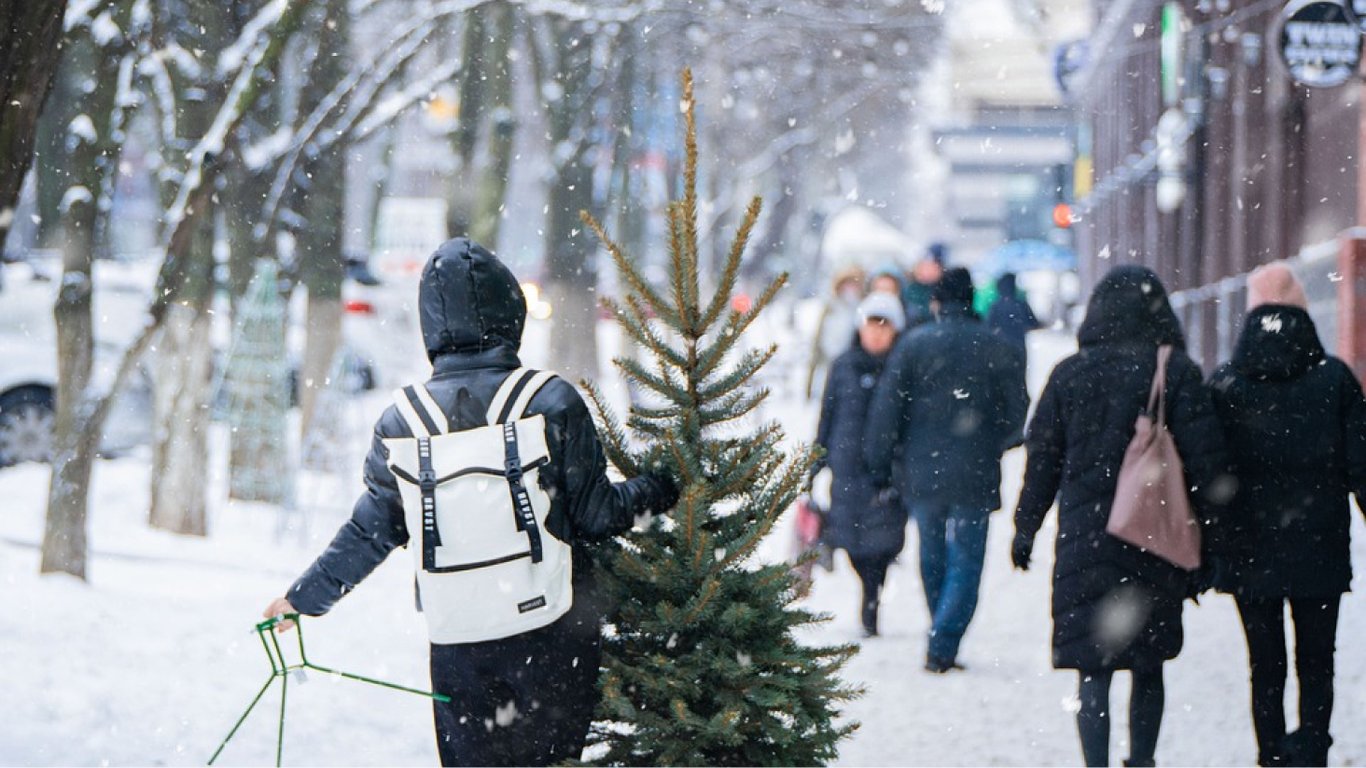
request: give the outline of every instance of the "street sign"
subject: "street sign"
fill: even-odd
[[[1342,3],[1328,0],[1295,0],[1282,11],[1277,42],[1282,61],[1292,79],[1301,84],[1312,87],[1335,87],[1348,82],[1356,72],[1362,57],[1362,32],[1357,22]]]

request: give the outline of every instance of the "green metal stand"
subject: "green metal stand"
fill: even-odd
[[[281,766],[285,716],[285,709],[289,673],[309,669],[358,681],[431,698],[443,702],[449,702],[450,698],[444,695],[403,686],[363,676],[332,669],[311,663],[306,657],[300,614],[291,613],[269,619],[254,626],[271,665],[271,675],[242,714],[208,761],[208,765],[212,765],[272,684],[279,678],[281,685],[280,717],[277,733],[276,766]],[[277,635],[273,630],[283,620],[295,621],[298,640],[300,662],[293,664],[288,663],[283,654]]]

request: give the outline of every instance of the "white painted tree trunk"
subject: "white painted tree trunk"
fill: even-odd
[[[211,321],[208,314],[181,304],[173,304],[168,310],[159,347],[154,389],[154,436],[149,524],[154,527],[182,534],[203,535],[207,533],[207,488],[208,466],[207,434],[209,427],[212,351],[210,336]]]

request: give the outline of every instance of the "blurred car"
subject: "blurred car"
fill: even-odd
[[[47,461],[51,457],[55,416],[57,372],[56,329],[53,310],[61,275],[60,263],[51,252],[37,252],[24,261],[0,265],[0,345],[5,363],[0,368],[0,468],[27,461]],[[109,386],[124,349],[140,326],[127,320],[144,309],[154,274],[142,263],[99,261],[95,266],[96,291],[93,309],[96,341],[91,383],[97,389]],[[115,400],[105,425],[100,448],[101,455],[114,455],[148,442],[151,436],[151,381],[145,370],[139,369]]]

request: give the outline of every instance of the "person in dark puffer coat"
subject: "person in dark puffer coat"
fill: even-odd
[[[915,328],[899,339],[871,402],[863,448],[865,463],[878,486],[904,489],[903,504],[918,530],[921,581],[932,620],[927,640],[925,670],[940,674],[963,669],[957,655],[978,603],[991,512],[1001,507],[1001,457],[1005,451],[1020,444],[1028,404],[1023,353],[990,332],[972,310],[974,289],[970,273],[962,267],[946,270],[934,290],[935,322]]]
[[[1155,274],[1139,266],[1113,268],[1095,288],[1078,335],[1079,351],[1055,366],[1028,429],[1026,475],[1016,512],[1012,560],[1017,568],[1027,569],[1035,537],[1056,497],[1059,505],[1052,598],[1054,667],[1079,670],[1081,707],[1077,719],[1086,765],[1108,765],[1109,735],[1108,695],[1114,670],[1130,670],[1134,676],[1130,712],[1131,754],[1127,765],[1152,765],[1163,708],[1162,663],[1177,656],[1182,646],[1182,606],[1194,577],[1189,573],[1105,533],[1118,473],[1137,418],[1146,407],[1159,344],[1174,345],[1166,377],[1167,421],[1183,462],[1195,511],[1209,528],[1232,490],[1221,429],[1199,368],[1187,357],[1179,323]],[[1205,543],[1216,547],[1214,537],[1206,535]]]
[[[1278,262],[1255,270],[1249,278],[1249,311],[1232,359],[1210,377],[1214,400],[1232,454],[1239,483],[1236,500],[1225,527],[1231,543],[1229,561],[1216,586],[1235,595],[1247,639],[1251,671],[1252,707],[1260,765],[1326,765],[1331,739],[1329,731],[1333,702],[1335,640],[1341,596],[1351,584],[1349,493],[1356,493],[1360,504],[1366,487],[1366,400],[1352,371],[1341,361],[1326,354],[1307,310],[1304,292],[1287,266]],[[1287,674],[1284,616],[1287,601],[1293,615],[1299,692],[1299,730],[1287,736],[1284,698]]]
[[[630,529],[636,514],[670,509],[678,497],[674,481],[666,475],[649,474],[614,484],[607,479],[605,457],[589,412],[577,390],[558,377],[548,382],[530,401],[527,415],[544,415],[550,463],[539,475],[551,499],[545,530],[572,546],[573,605],[566,614],[546,626],[499,640],[429,646],[432,687],[452,700],[433,703],[439,755],[443,765],[546,765],[579,759],[595,708],[604,610],[594,591],[589,545]],[[526,301],[516,278],[490,251],[459,237],[440,246],[423,270],[418,298],[422,334],[434,373],[425,386],[448,417],[456,413],[458,394],[464,391],[480,403],[488,403],[507,375],[521,366],[517,354],[526,317]],[[325,614],[397,548],[410,540],[397,480],[388,466],[384,438],[413,436],[404,419],[392,405],[380,417],[363,471],[366,490],[329,546],[283,596],[266,606],[266,617],[296,612],[313,617]]]
[[[821,539],[832,549],[845,549],[862,584],[861,616],[865,637],[877,636],[879,597],[890,564],[904,547],[906,516],[894,494],[880,494],[865,465],[861,449],[869,404],[889,353],[906,320],[898,296],[874,292],[858,306],[859,332],[851,348],[834,361],[825,389],[815,444],[827,450],[823,462],[832,470],[831,502]]]

